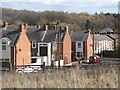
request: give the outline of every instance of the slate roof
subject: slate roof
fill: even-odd
[[[112,32],[115,32],[110,28],[107,28],[103,29],[100,33]]]
[[[111,32],[115,32],[110,28],[106,28],[104,29],[99,33],[104,33]],[[118,35],[116,34],[108,34],[107,36],[111,38],[116,39],[118,38]]]
[[[76,31],[78,32],[72,32],[71,34],[71,38],[72,42],[81,41],[87,41],[89,33],[90,32],[80,32]]]
[[[20,33],[18,29],[12,30],[8,30],[0,29],[0,39],[4,37],[9,38],[11,41],[10,46],[14,46],[16,43],[19,37]]]
[[[42,41],[42,38],[45,32],[44,31],[36,32],[38,31],[34,31],[30,33],[27,33],[27,35],[30,41]]]
[[[112,39],[106,35],[101,35],[97,34],[97,36],[95,33],[94,38],[94,39],[98,41],[107,40],[114,40]]]
[[[45,35],[45,36],[43,40],[45,42],[50,42],[55,41],[57,32],[54,30],[48,30]]]
[[[38,30],[31,33],[28,33],[27,35],[30,41],[36,41],[49,42],[53,42],[57,40],[58,39],[57,36],[57,31],[55,30],[47,30],[49,31],[42,30]],[[62,42],[65,35],[65,32],[61,32],[61,40]]]

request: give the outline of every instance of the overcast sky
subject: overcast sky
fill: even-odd
[[[90,1],[86,0],[1,0],[0,3],[0,7],[11,8],[21,10],[21,9],[23,10],[24,9],[36,11],[52,10],[58,11],[73,12],[78,13],[83,12],[87,12],[93,14],[96,12],[101,13],[99,12],[103,12],[107,13],[105,12],[114,13],[118,13],[118,1],[120,0],[88,0]]]

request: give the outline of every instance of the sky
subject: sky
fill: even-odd
[[[35,11],[43,11],[47,10],[54,11],[52,10],[57,11],[71,12],[70,13],[72,12],[77,13],[86,12],[92,14],[97,13],[95,12],[99,13],[101,12],[108,13],[106,12],[113,13],[118,13],[119,9],[118,11],[118,4],[119,0],[88,0],[90,1],[86,0],[1,0],[0,3],[0,7],[9,8],[17,9],[18,10],[23,10],[25,9]]]

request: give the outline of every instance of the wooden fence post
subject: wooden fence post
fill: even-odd
[[[45,62],[43,62],[43,73],[45,69]]]

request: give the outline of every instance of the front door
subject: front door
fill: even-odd
[[[39,49],[40,47],[39,51],[40,50],[39,56],[48,56],[48,47],[46,46],[40,46]]]

